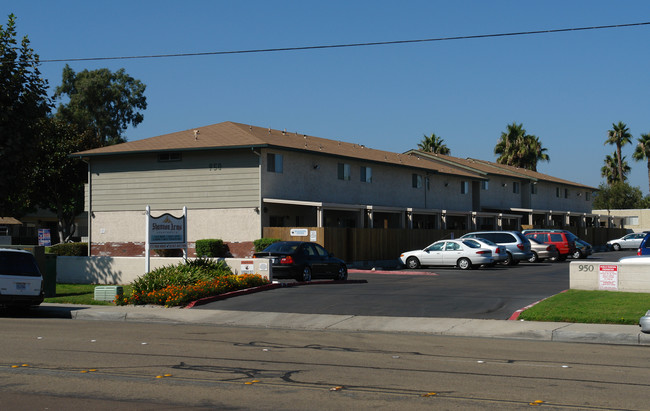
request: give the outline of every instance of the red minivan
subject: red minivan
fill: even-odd
[[[526,237],[531,238],[543,243],[552,244],[556,246],[560,254],[557,260],[564,261],[569,256],[576,252],[576,246],[571,236],[564,232],[550,231],[546,232],[542,231],[524,234]]]

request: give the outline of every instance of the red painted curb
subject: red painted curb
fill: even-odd
[[[233,297],[255,293],[263,291],[286,287],[291,287],[303,285],[341,284],[350,284],[367,283],[367,280],[318,280],[320,281],[284,283],[274,283],[256,287],[240,290],[230,292],[208,297],[205,297],[191,302],[183,308],[192,308],[196,306],[222,300]]]
[[[518,320],[519,315],[524,311],[553,296],[550,296],[535,302],[527,306],[515,311],[508,320],[513,321]],[[564,290],[559,293],[558,294],[566,292],[568,290]]]

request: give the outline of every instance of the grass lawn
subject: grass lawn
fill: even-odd
[[[61,284],[57,283],[56,288],[56,297],[48,298],[44,300],[47,303],[83,304],[86,305],[113,305],[113,302],[103,301],[97,301],[93,299],[94,295],[94,290],[97,285],[81,284]],[[131,286],[128,285],[123,286],[125,296],[131,294]]]
[[[628,324],[636,325],[641,317],[650,309],[650,293],[639,293],[603,291],[569,290],[549,298],[522,312],[519,318],[528,321],[566,322],[583,323]]]

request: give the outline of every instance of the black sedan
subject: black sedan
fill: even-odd
[[[346,280],[348,274],[345,262],[335,257],[320,245],[315,243],[295,241],[283,241],[272,244],[262,251],[254,254],[254,258],[270,258],[272,266],[272,274],[273,278],[291,278],[300,281],[311,281],[312,278],[331,278],[337,280]]]

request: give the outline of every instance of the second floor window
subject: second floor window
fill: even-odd
[[[283,173],[283,156],[280,154],[267,153],[267,172]]]
[[[416,174],[412,174],[412,187],[415,188],[422,188],[423,186],[423,179],[421,175]]]
[[[372,169],[369,167],[361,166],[360,169],[360,181],[369,183],[372,182]]]
[[[513,193],[518,194],[520,191],[520,183],[518,182],[513,182]]]
[[[469,183],[466,181],[461,181],[461,190],[461,194],[467,194],[469,191]]]
[[[342,163],[338,163],[338,179],[341,180],[350,180],[351,175],[350,170],[350,165],[348,164]]]

